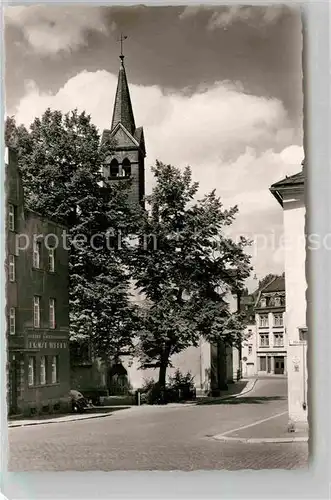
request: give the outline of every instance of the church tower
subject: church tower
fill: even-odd
[[[121,180],[131,178],[132,182],[131,193],[131,199],[133,203],[141,203],[145,194],[145,183],[144,160],[146,155],[143,128],[141,127],[136,128],[124,62],[124,56],[121,51],[120,59],[121,61],[118,77],[118,81],[114,105],[111,128],[103,131],[102,140],[103,144],[110,141],[109,151],[109,155],[107,155],[103,170],[103,174],[106,181],[113,182],[121,182]]]

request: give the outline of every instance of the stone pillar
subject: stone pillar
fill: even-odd
[[[274,356],[271,356],[271,374],[274,374],[275,372],[275,361]]]
[[[284,357],[284,375],[288,374],[287,373],[287,354],[285,354]]]

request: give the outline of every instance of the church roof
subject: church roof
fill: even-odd
[[[134,136],[135,131],[135,124],[129,89],[123,60],[125,56],[121,56],[121,64],[118,76],[118,81],[113,113],[112,124],[111,129],[113,130],[119,122]]]

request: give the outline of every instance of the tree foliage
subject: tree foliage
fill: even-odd
[[[226,210],[214,191],[195,202],[198,184],[193,182],[190,167],[186,168],[183,173],[175,167],[158,162],[153,169],[156,184],[151,195],[146,198],[147,209],[143,216],[139,237],[146,244],[136,248],[131,257],[131,269],[137,288],[142,290],[150,304],[143,314],[143,327],[140,337],[140,356],[143,367],[155,366],[159,368],[159,385],[165,387],[166,371],[171,362],[171,356],[192,345],[197,345],[201,335],[212,341],[222,338],[228,342],[233,342],[239,337],[243,327],[242,319],[240,315],[230,313],[226,297],[228,293],[241,289],[250,272],[250,259],[244,250],[249,243],[244,237],[237,242],[226,236],[224,229],[233,223],[237,211],[237,207]]]
[[[91,338],[94,354],[106,357],[130,346],[132,337],[137,331],[137,314],[129,298],[129,277],[124,266],[125,240],[121,241],[120,252],[116,235],[130,233],[138,217],[137,210],[132,207],[128,196],[129,182],[101,186],[101,172],[103,163],[113,144],[109,143],[100,147],[100,137],[89,116],[76,110],[66,114],[48,109],[40,118],[36,118],[28,130],[22,126],[17,126],[13,118],[7,118],[5,133],[7,144],[17,151],[23,182],[26,206],[46,217],[66,225],[69,245],[69,261],[70,331],[71,339]]]

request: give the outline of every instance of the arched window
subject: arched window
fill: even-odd
[[[131,175],[131,163],[129,159],[127,158],[125,158],[122,163],[122,172],[124,177],[130,177]]]
[[[119,175],[119,165],[117,160],[115,159],[113,159],[110,164],[110,170],[109,174],[111,178],[114,177],[118,177]]]

